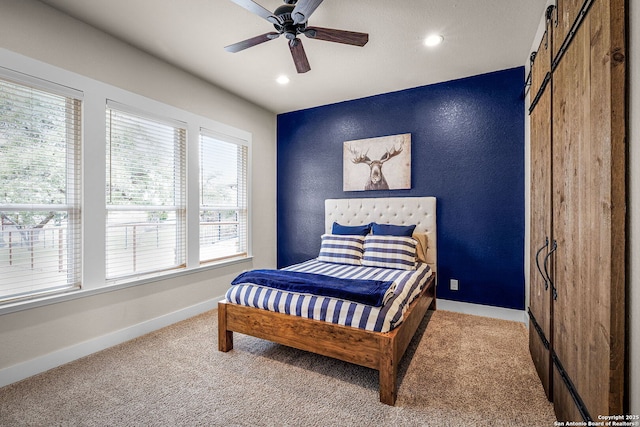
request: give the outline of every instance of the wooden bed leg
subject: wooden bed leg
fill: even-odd
[[[436,304],[437,297],[436,299],[437,287],[435,280],[432,286],[432,289],[429,294],[433,299],[428,309],[431,310],[435,311],[437,308],[436,309],[437,303]],[[435,272],[434,275],[435,277]]]
[[[227,352],[233,349],[233,332],[227,330],[227,310],[226,312],[227,305],[225,301],[223,301],[218,303],[218,349],[223,352]]]
[[[379,373],[380,401],[385,404],[393,406],[395,403],[397,395],[397,379],[398,369],[396,357],[395,358],[396,353],[393,339],[383,339],[381,342],[381,355]]]

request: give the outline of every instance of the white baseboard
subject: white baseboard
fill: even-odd
[[[524,310],[519,310],[476,304],[441,299],[437,299],[437,309],[442,310],[499,319],[522,322],[528,325],[528,316]]]
[[[218,302],[225,298],[221,296],[156,318],[68,347],[0,370],[0,387],[5,386],[70,362],[146,334],[197,315],[216,308]]]

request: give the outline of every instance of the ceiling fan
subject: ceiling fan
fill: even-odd
[[[311,69],[302,43],[298,36],[303,33],[308,38],[358,46],[364,46],[368,41],[368,34],[364,33],[318,27],[308,26],[308,20],[311,15],[324,0],[284,0],[285,4],[277,8],[273,13],[251,0],[231,0],[236,4],[272,23],[276,30],[224,47],[229,52],[235,53],[279,37],[283,35],[289,40],[288,44],[298,73],[305,73]]]

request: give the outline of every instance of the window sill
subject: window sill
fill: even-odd
[[[253,261],[253,256],[226,260],[221,262],[202,265],[198,267],[186,270],[180,270],[166,274],[142,278],[129,281],[105,285],[98,288],[73,290],[63,293],[27,300],[10,303],[0,306],[0,316],[8,314],[40,307],[69,301],[115,291],[159,281],[169,280],[178,277],[201,273],[209,270],[213,270],[231,265]]]

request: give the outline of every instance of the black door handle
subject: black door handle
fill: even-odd
[[[547,290],[549,286],[547,279],[540,266],[539,259],[539,255],[544,249],[548,247],[549,243],[549,240],[547,236],[545,239],[545,245],[540,248],[536,253],[535,259],[536,261],[536,265],[540,275],[543,277],[544,282],[545,286],[545,290]]]
[[[552,279],[550,278],[547,265],[548,265],[548,260],[551,255],[557,250],[557,241],[555,240],[554,239],[551,249],[545,257],[543,262],[544,272],[552,290],[554,302],[558,297],[557,290]]]

